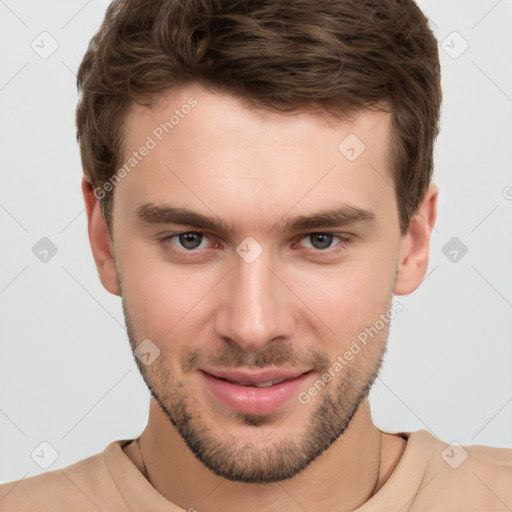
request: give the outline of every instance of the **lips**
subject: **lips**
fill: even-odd
[[[199,372],[207,392],[218,404],[238,412],[246,414],[257,414],[262,415],[269,414],[290,403],[307,384],[312,377],[313,372],[307,369],[303,370],[288,370],[270,369],[257,372],[249,372],[245,370],[231,370],[201,369]]]
[[[227,370],[203,369],[203,371],[218,378],[234,384],[245,386],[268,387],[282,382],[286,380],[294,379],[309,371],[309,369],[299,370],[282,370],[272,369],[255,372],[249,372],[242,370]]]

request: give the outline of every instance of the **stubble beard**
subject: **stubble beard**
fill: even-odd
[[[138,368],[153,397],[196,458],[215,474],[232,481],[250,483],[270,483],[289,479],[302,471],[344,434],[362,402],[367,396],[380,371],[385,353],[389,327],[388,323],[383,330],[368,344],[340,371],[334,390],[328,385],[318,393],[317,403],[304,405],[297,401],[295,407],[313,407],[305,426],[290,438],[278,439],[279,424],[275,415],[258,415],[236,414],[240,425],[255,428],[255,433],[265,425],[275,424],[265,442],[242,441],[228,432],[206,412],[205,407],[185,389],[183,382],[175,379],[170,373],[165,357],[160,356],[148,367],[135,357]],[[123,307],[129,340],[133,351],[143,338],[137,334],[133,317],[122,293]],[[277,344],[271,347],[271,353],[260,354],[258,366],[264,366],[263,361],[282,361],[290,359],[290,348]],[[222,354],[226,353],[231,365],[236,360],[244,359],[245,355],[228,353],[227,348]],[[197,359],[197,350],[189,353],[181,360],[190,362]],[[316,361],[328,362],[324,353],[316,352]],[[281,421],[286,421],[287,414]]]

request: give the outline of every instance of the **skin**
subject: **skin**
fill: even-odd
[[[259,369],[265,367],[313,369],[303,389],[307,390],[350,347],[353,340],[391,308],[393,295],[409,294],[418,287],[427,271],[430,235],[436,219],[438,189],[432,182],[405,235],[401,236],[392,174],[388,165],[390,115],[360,110],[349,123],[305,108],[286,114],[251,108],[232,96],[189,84],[164,94],[155,108],[133,104],[126,115],[125,155],[140,147],[155,128],[192,96],[199,103],[114,188],[112,240],[90,183],[84,177],[83,190],[88,216],[90,241],[101,282],[110,293],[121,296],[132,350],[148,337],[161,353],[148,367],[135,359],[152,395],[149,423],[138,441],[150,482],[161,494],[185,509],[216,511],[237,510],[355,510],[386,483],[404,451],[405,441],[398,436],[382,433],[372,422],[367,394],[378,373],[386,347],[389,323],[305,405],[292,399],[269,415],[240,414],[214,399],[198,367]],[[179,206],[222,218],[233,230],[232,234],[202,230],[193,225],[145,223],[135,215],[138,207],[145,203]],[[277,229],[277,223],[296,215],[310,215],[342,204],[350,205],[374,212],[374,220],[291,232]],[[352,163],[337,148],[351,132],[365,144],[366,150]],[[250,264],[240,257],[235,249],[247,236],[254,238],[264,251]],[[206,233],[197,249],[186,249],[181,238],[163,238],[190,231]],[[125,452],[141,468],[133,442]],[[336,233],[323,246],[314,233]]]

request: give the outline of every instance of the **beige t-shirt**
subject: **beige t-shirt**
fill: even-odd
[[[415,432],[396,433],[408,440],[405,450],[391,477],[372,498],[359,508],[356,512],[469,512],[480,511],[491,512],[512,511],[512,449],[477,446],[457,447],[443,442],[424,429]],[[127,449],[134,454],[132,440],[118,440],[108,445],[103,453],[97,454],[67,467],[5,484],[0,486],[0,512],[125,512],[129,511],[158,512],[184,511],[154,489],[122,449]]]

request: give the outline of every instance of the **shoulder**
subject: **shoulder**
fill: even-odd
[[[105,461],[104,455],[107,450],[121,449],[121,441],[115,441],[108,446],[105,451],[63,468],[50,471],[31,477],[17,480],[0,485],[0,512],[50,512],[61,512],[73,510],[79,510],[85,512],[92,511],[97,512],[105,504],[112,506],[119,505],[119,510],[123,509],[124,502],[116,487]]]
[[[512,449],[477,445],[462,446],[455,442],[447,443],[437,438],[428,431],[422,430],[409,435],[409,440],[415,443],[418,453],[422,453],[426,461],[426,466],[421,485],[422,490],[417,499],[421,503],[421,493],[428,502],[436,503],[442,508],[449,504],[452,510],[470,511],[474,510],[503,511],[512,510]]]

